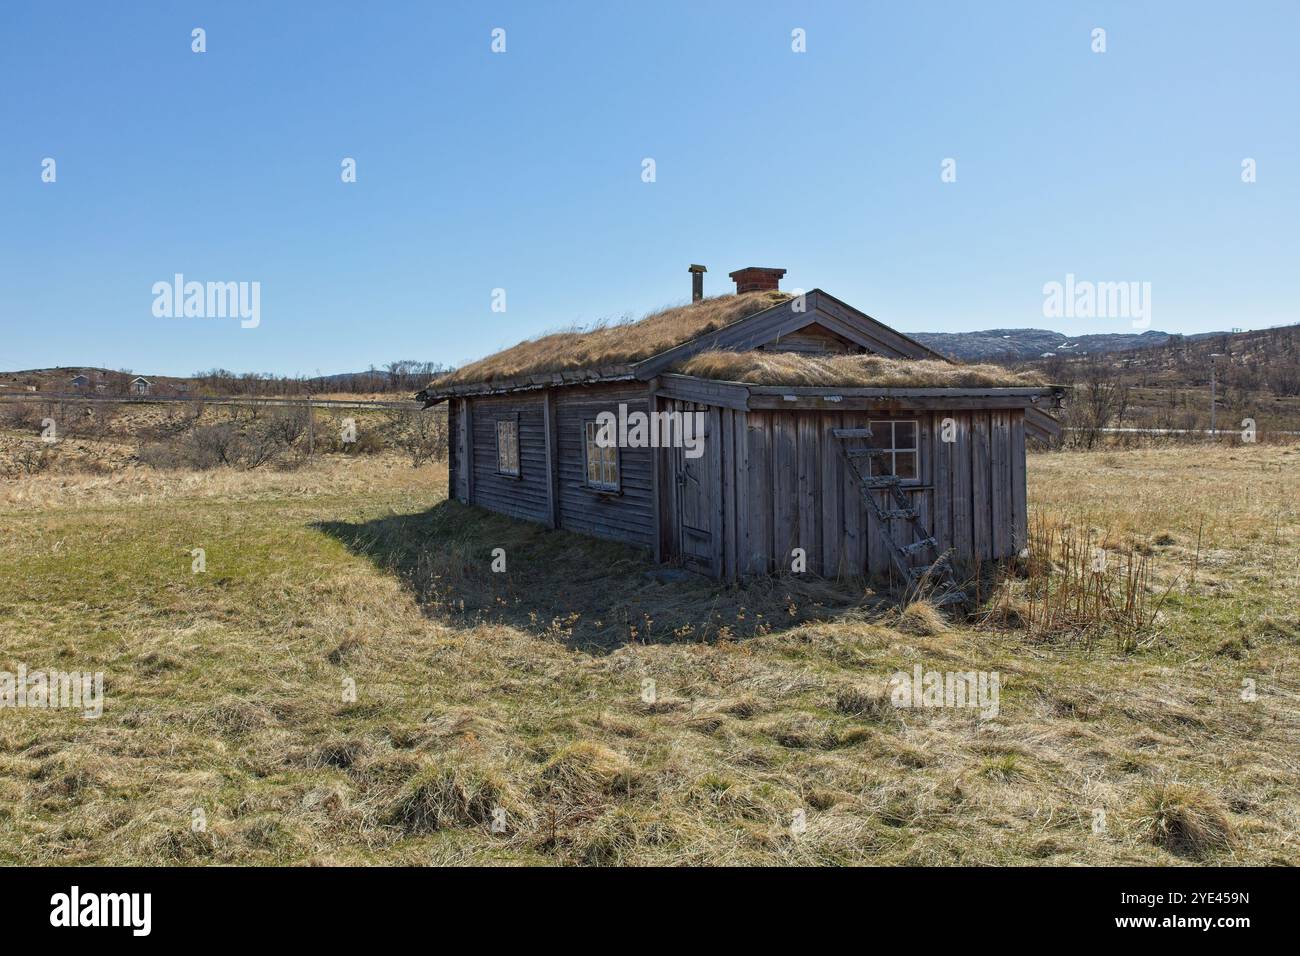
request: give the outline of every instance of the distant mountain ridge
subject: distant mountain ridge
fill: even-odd
[[[1167,332],[1151,330],[1140,333],[1105,333],[1071,336],[1045,329],[1022,328],[1018,329],[997,329],[951,333],[911,333],[910,337],[947,356],[962,360],[991,360],[1010,361],[1036,359],[1049,353],[1065,355],[1111,352],[1162,346],[1175,336]],[[1228,333],[1203,333],[1184,337],[1189,340]]]

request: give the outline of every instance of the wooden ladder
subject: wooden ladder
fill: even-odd
[[[892,565],[905,582],[904,599],[928,593],[937,604],[955,603],[966,599],[966,595],[958,588],[948,553],[940,551],[936,540],[920,521],[919,513],[903,493],[901,479],[895,474],[872,475],[870,464],[876,458],[890,454],[890,450],[850,446],[850,441],[872,438],[872,430],[868,428],[833,428],[832,435],[839,440],[847,462],[858,479],[860,495],[876,519],[876,527],[888,550]],[[896,540],[889,529],[893,520],[902,520],[906,522],[913,540],[904,544]],[[884,506],[878,501],[875,491],[889,492],[893,507]],[[918,556],[925,563],[918,565],[912,563]]]

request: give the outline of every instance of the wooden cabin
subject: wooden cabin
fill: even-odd
[[[1048,440],[1060,429],[1045,409],[1059,404],[1061,389],[1028,383],[1000,367],[958,365],[820,289],[793,297],[778,289],[784,270],[752,267],[732,273],[737,293],[704,299],[701,267],[693,266],[693,301],[636,322],[533,339],[442,376],[417,395],[427,406],[448,402],[451,494],[457,500],[522,519],[647,548],[659,562],[675,563],[728,581],[792,568],[829,576],[913,575],[944,560],[957,573],[978,563],[1015,556],[1027,543],[1026,440]],[[650,439],[627,426],[612,445],[600,429],[612,420],[650,420]],[[701,434],[685,435],[690,420]]]

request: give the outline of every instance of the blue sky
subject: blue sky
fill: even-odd
[[[4,3],[0,23],[0,368],[85,364],[177,375],[208,367],[315,374],[410,358],[457,364],[546,330],[642,312],[689,297],[688,263],[707,264],[706,291],[729,292],[728,272],[749,264],[787,268],[786,287],[822,288],[905,332],[1046,326],[1065,332],[1132,331],[1127,319],[1044,319],[1042,285],[1065,279],[1151,282],[1152,328],[1187,332],[1296,323],[1300,208],[1300,3],[722,3],[227,3]],[[243,330],[236,319],[155,318],[151,287],[179,272],[191,280],[261,282],[261,325]],[[356,158],[357,183],[340,182],[342,158]],[[191,52],[192,28],[207,30],[207,53]],[[1241,161],[1256,159],[1258,182],[1241,182]],[[506,53],[491,53],[491,30],[506,29]],[[941,161],[956,159],[957,182],[940,182]],[[791,52],[792,29],[806,30],[807,53]],[[56,159],[57,182],[41,182],[43,158]],[[1093,28],[1106,29],[1106,53],[1091,51]],[[505,288],[507,312],[492,312],[492,289]],[[643,158],[656,160],[656,182],[642,182]]]

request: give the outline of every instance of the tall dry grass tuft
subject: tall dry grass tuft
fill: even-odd
[[[1229,849],[1235,844],[1235,832],[1225,810],[1217,799],[1205,791],[1181,783],[1165,783],[1152,786],[1143,794],[1141,804],[1143,814],[1142,821],[1147,827],[1152,842],[1179,856],[1201,858],[1213,852]]]
[[[385,821],[406,833],[419,833],[460,826],[485,826],[492,823],[495,810],[509,808],[519,820],[523,803],[514,787],[501,773],[462,759],[441,761],[419,772],[408,781],[402,792],[388,810]]]
[[[549,759],[540,771],[540,786],[543,791],[567,804],[584,805],[598,802],[605,796],[628,789],[635,779],[636,774],[632,764],[624,755],[598,742],[582,740],[564,746]]]
[[[948,625],[942,614],[937,608],[923,600],[914,600],[898,611],[893,622],[894,629],[902,633],[914,636],[927,637],[934,636],[944,633],[948,630]]]
[[[1152,557],[1133,548],[1124,551],[1105,547],[1107,535],[1036,515],[1031,527],[1028,555],[1021,565],[1025,579],[1005,578],[985,621],[1025,630],[1031,638],[1048,641],[1065,636],[1074,637],[1091,650],[1100,636],[1113,636],[1120,652],[1131,653],[1145,635],[1149,634],[1176,580],[1161,591],[1156,587]]]

